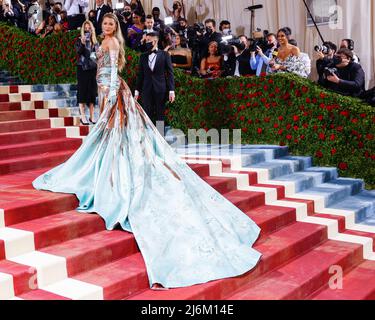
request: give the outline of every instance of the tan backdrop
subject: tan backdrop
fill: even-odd
[[[276,32],[280,27],[289,26],[293,32],[293,36],[297,41],[302,51],[306,52],[313,58],[313,47],[321,42],[315,27],[306,27],[306,10],[302,0],[189,0],[184,0],[188,19],[191,23],[197,20],[203,21],[207,18],[212,17],[219,21],[225,19],[231,20],[232,28],[238,34],[244,33],[249,35],[250,29],[250,13],[244,10],[244,8],[254,4],[263,4],[264,8],[256,11],[255,25],[263,30],[266,29],[272,32]],[[375,86],[375,80],[374,76],[375,66],[375,58],[372,53],[375,48],[375,39],[373,35],[375,34],[375,0],[338,0],[338,4],[342,9],[342,21],[339,29],[333,29],[328,26],[319,26],[325,40],[330,40],[338,44],[342,38],[351,38],[355,40],[356,47],[355,50],[366,73],[367,86]],[[147,13],[151,12],[152,6],[159,6],[164,17],[165,13],[163,7],[163,0],[142,0]],[[172,7],[173,0],[168,0],[169,7]],[[122,0],[113,0],[113,3],[120,2]],[[315,69],[312,76],[315,79]]]

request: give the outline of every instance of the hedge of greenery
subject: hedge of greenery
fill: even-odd
[[[168,121],[172,127],[182,129],[185,133],[189,129],[231,129],[240,128],[242,132],[242,143],[247,144],[268,144],[287,145],[294,155],[313,155],[315,165],[338,167],[341,175],[364,179],[371,189],[375,184],[375,110],[370,106],[363,104],[360,100],[341,96],[323,89],[310,81],[291,74],[282,74],[271,76],[209,80],[197,79],[175,70],[177,100],[173,105],[169,105],[166,112]],[[0,24],[0,47],[1,57],[0,68],[9,70],[29,83],[70,83],[76,81],[75,54],[73,45],[78,33],[72,32],[61,35],[55,35],[42,39],[31,36],[18,29]],[[138,54],[127,49],[127,65],[122,75],[131,87],[134,87],[138,66]]]

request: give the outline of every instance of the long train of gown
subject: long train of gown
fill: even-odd
[[[262,255],[251,247],[259,235],[260,229],[252,220],[199,177],[173,150],[163,138],[142,109],[132,96],[131,92],[125,81],[116,74],[115,86],[117,94],[117,102],[108,101],[109,88],[113,88],[114,84],[111,74],[112,70],[109,53],[99,48],[97,77],[99,92],[99,102],[103,110],[97,123],[79,149],[65,162],[37,178],[32,184],[36,189],[77,195],[79,202],[78,212],[97,213],[105,220],[106,228],[112,231],[118,224],[125,230],[133,233],[146,265],[150,286],[157,283],[169,288],[184,287],[219,279],[242,275],[255,267]]]

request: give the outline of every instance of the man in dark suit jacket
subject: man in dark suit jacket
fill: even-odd
[[[331,66],[331,70],[334,66],[337,69],[332,73],[327,70],[322,85],[327,88],[337,92],[343,95],[351,96],[356,97],[361,97],[365,90],[365,73],[361,66],[354,62],[353,53],[348,49],[344,48],[340,49],[335,55]]]
[[[137,101],[141,92],[142,96],[143,108],[154,123],[165,120],[165,105],[168,95],[170,103],[173,103],[175,99],[175,86],[172,63],[170,55],[166,52],[158,49],[158,43],[159,37],[157,33],[149,33],[146,37],[146,45],[147,51],[141,55],[139,65],[139,72],[137,80],[135,95]]]
[[[102,26],[103,18],[106,13],[108,13],[112,12],[112,10],[110,6],[104,4],[104,0],[96,0],[96,8],[95,27],[97,36],[102,34]]]

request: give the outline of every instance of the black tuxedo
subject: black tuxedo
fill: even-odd
[[[139,72],[137,80],[136,90],[141,93],[144,110],[153,121],[164,121],[165,105],[169,91],[174,91],[175,87],[173,69],[171,58],[167,52],[160,50],[156,51],[155,66],[152,72],[149,64],[149,53],[144,53],[140,56],[139,67]]]
[[[108,13],[112,12],[112,10],[110,6],[103,4],[99,12],[99,8],[96,9],[95,25],[96,33],[97,35],[101,35],[102,31],[102,26],[103,18],[106,13]]]
[[[250,62],[251,55],[249,49],[245,49],[238,57],[233,53],[230,54],[227,61],[225,62],[224,63],[225,76],[234,76],[236,67],[236,61],[240,62],[239,63],[239,72],[241,76],[255,75],[256,71],[251,69]]]

